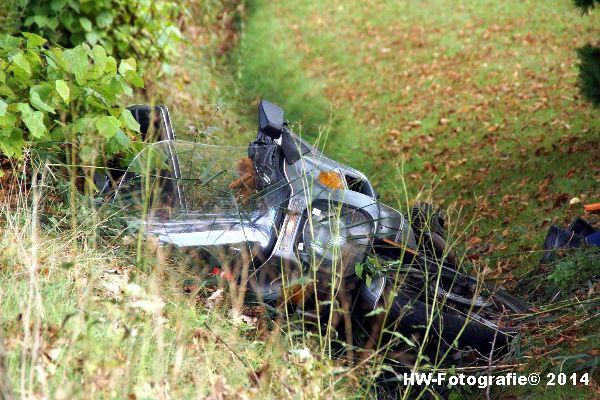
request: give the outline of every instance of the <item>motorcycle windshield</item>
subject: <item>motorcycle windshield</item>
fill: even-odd
[[[120,183],[114,201],[126,211],[126,215],[139,221],[146,234],[158,237],[161,243],[174,245],[178,247],[231,248],[241,251],[243,246],[253,254],[264,253],[274,244],[280,206],[287,196],[283,185],[258,192],[255,185],[254,167],[247,155],[247,148],[215,146],[182,141],[163,141],[148,146],[134,159]]]

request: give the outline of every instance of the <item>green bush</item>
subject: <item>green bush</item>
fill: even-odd
[[[582,94],[596,107],[600,107],[600,46],[596,43],[592,44],[588,44],[578,49],[577,53],[579,61],[579,86]],[[587,14],[599,4],[600,0],[573,0],[574,5],[584,14]]]
[[[70,49],[55,47],[46,47],[47,40],[33,33],[23,33],[21,38],[8,35],[0,35],[0,153],[10,157],[21,157],[25,147],[46,150],[54,150],[59,154],[65,154],[66,148],[70,150],[68,154],[78,153],[78,160],[87,163],[101,162],[99,157],[111,158],[119,153],[129,153],[138,138],[139,126],[129,111],[120,105],[121,96],[131,96],[133,92],[132,86],[142,87],[143,81],[137,73],[135,60],[131,58],[118,62],[100,45],[90,46],[82,44]]]
[[[187,13],[184,6],[177,2],[160,0],[28,0],[23,7],[22,23],[26,29],[46,37],[52,43],[67,47],[86,43],[92,46],[100,44],[111,54],[118,58],[134,57],[139,60],[147,60],[168,61],[174,50],[174,43],[183,38],[176,24],[179,18]]]
[[[600,250],[596,247],[591,247],[578,250],[559,260],[554,264],[554,268],[552,272],[549,276],[550,282],[557,287],[564,290],[571,291],[584,287],[584,283],[589,280],[593,281],[600,278]]]

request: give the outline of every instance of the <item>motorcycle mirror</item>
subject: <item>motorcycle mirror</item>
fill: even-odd
[[[259,131],[273,139],[277,139],[282,136],[284,121],[284,111],[278,106],[266,100],[261,100],[259,104]]]

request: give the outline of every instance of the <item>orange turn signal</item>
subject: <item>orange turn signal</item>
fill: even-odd
[[[344,189],[344,185],[342,176],[338,173],[333,171],[323,171],[318,175],[317,180],[324,185],[329,188],[334,189]]]

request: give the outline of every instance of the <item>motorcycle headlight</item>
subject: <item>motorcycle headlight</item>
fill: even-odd
[[[302,234],[302,242],[299,246],[300,256],[305,263],[318,267],[322,265],[331,266],[342,266],[345,272],[356,263],[364,261],[372,232],[373,223],[364,213],[351,207],[330,205],[322,208],[315,206],[305,222]]]

